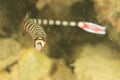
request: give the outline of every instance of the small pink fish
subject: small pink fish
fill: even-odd
[[[104,26],[100,26],[100,25],[89,22],[83,22],[79,21],[81,22],[69,21],[65,21],[55,20],[41,19],[37,19],[25,18],[22,23],[22,25],[25,31],[29,33],[29,34],[33,39],[35,48],[37,51],[41,51],[42,47],[45,45],[46,39],[46,34],[43,28],[41,27],[45,25],[50,25],[65,26],[69,26],[73,27],[77,26],[77,27],[81,28],[86,31],[92,33],[104,35],[106,34],[106,27]]]

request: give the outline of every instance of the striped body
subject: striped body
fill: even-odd
[[[94,33],[97,34],[102,34],[103,35],[107,33],[105,31],[106,27],[104,26],[100,26],[100,25],[89,22],[84,22],[78,21],[80,22],[70,21],[66,21],[54,20],[40,19],[30,19],[30,21],[40,25],[44,25],[42,26],[47,25],[56,25],[61,26],[59,25],[64,26],[72,26],[70,27],[76,26],[83,29],[84,30],[88,32]]]
[[[41,25],[35,23],[29,20],[31,19],[27,18],[25,19],[23,19],[22,24],[22,26],[26,32],[28,32],[32,38],[34,42],[34,45],[39,52],[44,45],[46,40],[46,32],[45,34],[44,30]]]
[[[67,26],[77,26],[77,22],[73,21],[68,22],[70,21],[66,21],[54,20],[42,19],[31,19],[29,20],[37,24],[42,25],[56,25],[60,26],[58,25]]]

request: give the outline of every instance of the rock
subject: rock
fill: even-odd
[[[118,53],[113,49],[111,51],[111,48],[105,45],[102,45],[100,44],[95,46],[87,45],[85,46],[83,50],[81,55],[79,54],[79,58],[76,60],[74,65],[75,69],[74,71],[76,76],[77,80],[119,80],[120,78],[120,68],[119,70],[120,64],[119,65],[120,61]],[[78,52],[79,53],[79,49]]]
[[[0,71],[7,67],[17,60],[20,56],[22,54],[19,54],[21,49],[21,47],[19,43],[13,39],[7,38],[1,38],[0,41],[0,46],[1,44],[0,49]]]

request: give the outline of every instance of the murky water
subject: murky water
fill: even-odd
[[[75,21],[84,21],[91,22],[102,25],[106,26],[107,30],[106,31],[106,35],[99,35],[90,33],[83,30],[77,27],[63,26],[42,26],[44,29],[47,35],[46,45],[45,46],[40,53],[42,53],[42,54],[50,59],[50,63],[54,63],[49,65],[49,69],[47,69],[46,73],[41,73],[42,77],[38,79],[39,78],[35,78],[35,80],[44,80],[42,79],[49,80],[55,80],[59,79],[64,80],[113,80],[119,80],[120,76],[119,64],[120,60],[120,53],[119,55],[120,48],[120,44],[119,40],[120,40],[119,32],[116,31],[116,27],[114,27],[108,22],[110,21],[103,22],[97,18],[99,14],[96,9],[95,0],[85,0],[87,1],[81,0],[78,1],[74,0],[66,0],[63,4],[62,0],[61,1],[49,0],[42,1],[38,0],[39,1],[27,0],[23,1],[19,0],[13,0],[9,1],[5,0],[0,0],[0,45],[1,43],[0,52],[0,70],[4,71],[7,67],[15,61],[17,60],[18,62],[18,66],[20,65],[22,71],[24,71],[24,68],[21,64],[25,64],[27,65],[23,65],[25,68],[30,66],[34,70],[32,71],[36,70],[40,65],[41,61],[39,64],[39,58],[44,59],[44,60],[41,65],[45,63],[46,63],[45,66],[46,66],[48,59],[47,60],[42,57],[37,57],[37,56],[33,54],[29,55],[27,53],[34,51],[33,52],[33,53],[38,54],[36,51],[32,50],[34,47],[32,39],[21,27],[20,24],[22,19],[26,14],[28,11],[31,12],[31,18],[41,18],[58,20],[58,19],[62,20]],[[21,58],[20,54],[22,50],[24,55],[26,54],[29,56],[33,55],[32,59],[34,60],[26,59],[25,59],[30,57],[27,57]],[[29,60],[25,62],[27,62],[32,61],[37,63],[33,64],[28,64],[24,63],[25,60]],[[17,70],[19,69],[12,67],[13,71],[12,74],[14,74],[19,71]],[[27,76],[26,80],[27,80],[30,75],[25,75],[20,76],[19,77],[24,80],[24,76]],[[38,77],[39,73],[39,72],[34,75]],[[48,66],[44,68],[44,64],[42,68],[43,69],[48,68]],[[6,73],[6,71],[5,70],[5,74],[10,75],[10,73]],[[50,73],[49,78],[44,77],[46,76],[47,77]],[[28,73],[30,68],[27,69]],[[5,75],[4,74],[1,73],[1,75]],[[2,59],[4,56],[4,60]],[[6,79],[4,80],[8,80],[10,79]],[[41,71],[39,68],[38,70]],[[18,57],[20,58],[15,58]]]

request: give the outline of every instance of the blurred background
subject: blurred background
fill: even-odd
[[[119,0],[0,0],[0,80],[120,80],[120,75],[120,38],[120,2]],[[40,53],[34,50],[33,42],[31,38],[22,28],[20,24],[22,19],[28,11],[32,13],[31,17],[36,18],[61,20],[76,21],[84,21],[91,22],[102,25],[107,27],[107,35],[98,35],[89,33],[82,30],[77,27],[73,27],[67,26],[68,27],[60,26],[43,26],[47,35],[47,43]]]

